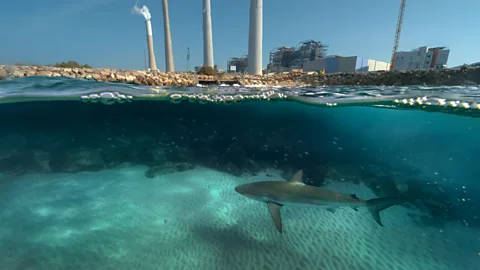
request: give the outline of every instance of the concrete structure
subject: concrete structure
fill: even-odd
[[[451,67],[451,69],[457,69],[469,67],[473,68],[480,67],[480,62],[473,62],[475,63],[467,64],[466,63],[464,64],[459,66]]]
[[[147,40],[149,55],[149,63],[150,71],[156,71],[158,70],[157,67],[154,53],[153,40],[152,32],[151,21],[149,20],[146,21],[147,36]]]
[[[328,45],[327,46],[320,42],[312,40],[308,40],[300,43],[297,47],[291,47],[285,46],[273,49],[270,53],[270,60],[267,68],[269,72],[279,72],[303,68],[303,64],[320,58],[325,58]]]
[[[242,56],[244,57],[238,57],[230,58],[227,63],[227,71],[229,72],[246,73],[248,68],[248,57],[246,56]]]
[[[211,15],[211,7],[210,0],[203,0],[203,35],[204,57],[204,66],[209,66],[213,68],[214,67],[213,44],[212,30]]]
[[[147,35],[147,41],[149,56],[149,71],[158,71],[155,59],[153,44],[152,30],[151,21],[151,15],[147,6],[143,6],[141,9],[139,8],[135,5],[131,11],[135,13],[141,15],[145,18],[146,27]]]
[[[385,71],[389,69],[390,65],[389,63],[361,57],[357,56],[344,57],[336,56],[330,56],[326,58],[320,58],[313,61],[303,63],[303,72],[320,71],[325,70],[325,73],[348,72],[357,72],[380,71]]]
[[[261,75],[262,73],[262,54],[263,20],[263,0],[250,0],[250,14],[249,31],[248,62],[248,74]]]
[[[172,46],[172,42],[171,37],[169,20],[168,7],[168,0],[163,0],[162,2],[163,6],[164,28],[165,51],[165,62],[166,72],[174,72],[174,64]]]
[[[418,70],[442,68],[446,67],[448,60],[450,50],[446,47],[442,47],[428,48],[427,46],[423,46],[416,49],[412,51],[403,51],[395,53],[395,65],[394,70]]]

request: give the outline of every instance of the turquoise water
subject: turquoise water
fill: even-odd
[[[201,88],[153,88],[130,84],[117,84],[58,78],[32,78],[0,81],[0,220],[0,269],[391,269],[480,269],[480,155],[479,87],[343,87],[247,89],[239,87]],[[383,227],[379,226],[363,206],[355,211],[348,206],[332,212],[319,208],[287,206],[282,208],[283,234],[277,233],[265,203],[246,198],[233,190],[237,185],[266,180],[288,180],[300,168],[304,171],[304,183],[356,196],[362,199],[401,196],[419,199],[408,203],[393,206],[381,212]]]

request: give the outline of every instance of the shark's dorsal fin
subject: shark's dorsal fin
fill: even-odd
[[[280,210],[281,208],[283,206],[272,202],[267,202],[268,207],[273,220],[275,226],[278,232],[282,233],[282,223]]]
[[[290,180],[288,180],[288,182],[295,183],[303,184],[302,177],[303,179],[303,170],[300,170],[296,172]]]

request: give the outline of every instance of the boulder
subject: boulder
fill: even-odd
[[[63,172],[69,172],[71,173],[85,171],[97,171],[105,168],[106,167],[100,151],[95,149],[81,148],[73,149],[64,152],[52,157],[49,164],[51,169],[54,171]]]
[[[167,162],[165,163],[160,165],[152,166],[145,172],[145,176],[148,178],[154,178],[161,175],[171,174],[172,173],[185,171],[193,169],[195,165],[188,163],[175,163]]]

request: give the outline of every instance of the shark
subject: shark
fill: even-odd
[[[354,194],[349,194],[341,193],[318,187],[304,184],[302,180],[303,176],[303,170],[298,170],[289,181],[264,181],[256,182],[240,185],[235,187],[236,192],[250,199],[266,203],[274,223],[276,230],[281,233],[283,232],[282,220],[280,211],[283,206],[310,206],[322,208],[334,213],[338,207],[349,207],[356,211],[361,207],[366,207],[373,218],[379,225],[383,227],[380,217],[380,212],[392,206],[401,204],[410,201],[408,197],[390,197],[376,198],[368,200],[361,199]]]

